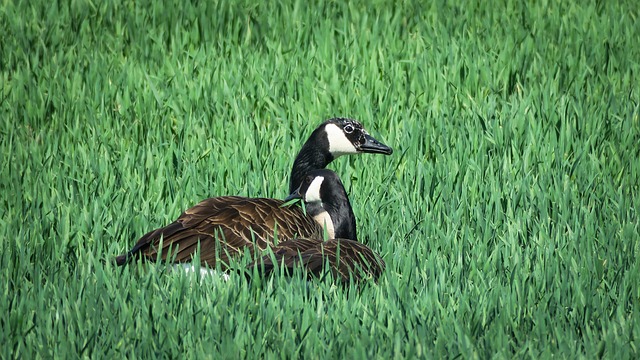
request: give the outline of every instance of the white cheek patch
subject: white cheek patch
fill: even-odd
[[[321,203],[322,201],[320,194],[320,190],[322,183],[324,180],[324,176],[316,176],[306,191],[304,200],[308,203],[319,202]]]
[[[356,154],[359,152],[357,150],[341,129],[337,125],[333,124],[328,124],[325,128],[327,135],[329,143],[329,150],[331,154],[335,157],[348,154]]]

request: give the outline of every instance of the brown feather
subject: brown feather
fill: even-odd
[[[273,248],[273,256],[267,255],[250,263],[247,268],[251,269],[255,267],[267,274],[273,272],[277,266],[283,266],[287,274],[292,274],[295,267],[304,267],[310,276],[322,276],[327,270],[343,282],[348,282],[352,277],[356,282],[368,278],[377,279],[385,269],[385,261],[368,246],[353,240],[341,239],[332,239],[325,241],[307,238],[298,238],[298,239],[286,241]],[[328,269],[324,266],[328,264]]]
[[[126,263],[129,258],[138,257],[148,260],[156,260],[159,255],[164,261],[169,254],[173,263],[191,262],[199,245],[201,264],[215,267],[219,260],[224,269],[232,258],[240,255],[247,249],[252,255],[258,251],[262,251],[274,245],[274,234],[277,233],[278,238],[286,240],[300,236],[321,238],[323,229],[310,217],[304,214],[298,206],[281,207],[284,202],[278,199],[260,198],[249,198],[233,196],[224,196],[204,200],[186,211],[173,223],[144,235],[136,244],[129,253],[115,258],[119,265]]]

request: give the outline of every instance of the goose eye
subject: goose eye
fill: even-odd
[[[345,125],[343,129],[344,129],[345,133],[349,134],[353,132],[354,131],[354,127],[352,125],[348,124],[349,125]]]

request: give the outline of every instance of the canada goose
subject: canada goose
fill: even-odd
[[[377,279],[384,270],[385,264],[382,258],[365,245],[357,241],[356,232],[356,221],[348,198],[340,180],[334,172],[329,170],[315,170],[308,173],[301,183],[300,187],[291,194],[288,199],[295,198],[301,198],[306,205],[307,209],[315,214],[314,218],[320,223],[324,223],[331,239],[323,241],[321,237],[298,238],[282,242],[273,248],[273,258],[269,255],[265,255],[249,264],[248,269],[256,267],[265,274],[271,273],[274,269],[276,263],[284,267],[286,273],[290,275],[295,267],[305,267],[309,276],[320,276],[324,272],[325,264],[329,266],[328,270],[343,282],[347,282],[352,278],[357,281],[367,277]],[[330,231],[337,222],[342,230],[338,233]],[[350,237],[341,239],[339,233],[349,233]],[[328,199],[332,200],[331,204],[325,203]]]
[[[307,216],[297,207],[283,207],[283,201],[265,198],[250,198],[234,196],[223,196],[204,200],[186,211],[174,222],[164,227],[150,232],[141,237],[128,253],[115,257],[117,265],[124,265],[130,259],[138,257],[149,260],[155,260],[159,253],[164,260],[171,249],[174,262],[190,262],[199,245],[200,264],[214,267],[219,259],[223,268],[228,262],[229,258],[242,253],[246,249],[253,253],[273,245],[274,234],[284,240],[299,236],[314,238],[321,238],[324,230],[312,217],[325,219],[332,209],[323,212],[321,208],[311,206]],[[392,149],[368,135],[359,122],[350,119],[336,118],[326,121],[316,128],[297,156],[292,170],[290,185],[295,184],[294,189],[300,185],[305,174],[312,170],[323,168],[335,158],[344,154],[367,153],[392,154]],[[355,230],[352,234],[349,227],[342,228],[339,223],[334,223],[332,237],[355,238]],[[342,214],[336,214],[335,219],[343,219]],[[346,194],[340,183],[345,199]]]
[[[289,195],[296,190],[308,172],[317,169],[323,169],[336,158],[343,155],[365,153],[375,153],[388,155],[392,154],[393,150],[369,135],[360,122],[352,119],[342,118],[334,118],[326,121],[317,127],[303,146],[294,161],[291,172],[289,188]]]

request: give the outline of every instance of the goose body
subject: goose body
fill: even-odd
[[[191,262],[198,248],[201,264],[213,267],[220,261],[223,268],[227,265],[230,259],[242,254],[246,249],[252,254],[272,246],[276,235],[281,239],[290,239],[300,236],[322,237],[323,229],[312,217],[307,215],[297,206],[283,207],[284,201],[278,199],[262,198],[252,198],[233,196],[224,196],[204,200],[195,206],[187,210],[174,222],[162,228],[150,232],[140,238],[136,244],[128,253],[117,257],[116,264],[123,265],[131,258],[138,257],[148,260],[156,260],[159,254],[163,260],[170,256],[174,263]]]
[[[275,236],[284,241],[300,237],[322,239],[326,229],[330,237],[339,237],[356,240],[355,228],[348,225],[355,218],[350,206],[346,207],[336,204],[349,200],[338,177],[337,194],[325,194],[323,205],[309,203],[306,214],[297,206],[285,207],[282,200],[266,198],[251,198],[235,196],[222,196],[204,200],[187,210],[169,225],[152,231],[141,237],[130,251],[115,258],[117,265],[125,265],[130,259],[139,258],[149,260],[166,259],[168,254],[174,263],[191,262],[198,248],[201,264],[213,267],[219,263],[224,269],[231,258],[238,256],[247,250],[252,254],[273,246]],[[309,171],[323,168],[337,157],[346,154],[369,153],[391,154],[392,150],[369,135],[359,122],[350,119],[336,118],[322,123],[311,135],[296,158],[291,174],[290,187],[297,189]],[[324,188],[335,182],[332,178]]]
[[[285,200],[265,198],[252,198],[233,196],[226,196],[207,199],[186,211],[173,223],[144,235],[128,253],[118,256],[115,261],[119,265],[124,265],[129,259],[137,257],[148,260],[169,259],[176,263],[191,262],[199,247],[200,264],[214,267],[219,263],[222,268],[226,268],[230,260],[248,250],[250,255],[254,255],[274,245],[276,233],[279,240],[285,240],[303,237],[322,239],[326,230],[329,237],[341,237],[356,240],[355,218],[343,185],[338,176],[330,170],[316,170],[321,175],[307,176],[299,188],[290,198],[299,197],[299,192],[303,190],[306,213],[299,206],[285,206]]]

